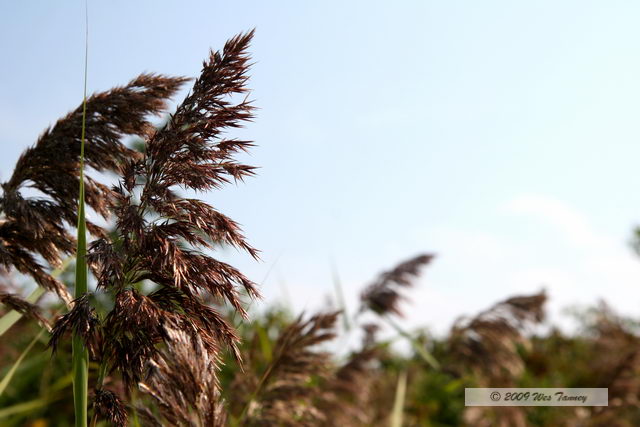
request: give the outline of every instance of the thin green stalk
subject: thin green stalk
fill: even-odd
[[[95,388],[99,390],[102,386],[107,372],[107,364],[104,362],[100,364],[98,372],[98,376],[96,381],[96,385]]]
[[[407,332],[400,327],[391,317],[385,315],[381,317],[386,320],[399,334],[407,339],[411,344],[415,351],[419,354],[422,359],[430,365],[433,369],[440,370],[440,364],[431,353],[427,351],[425,347]]]
[[[103,363],[100,364],[96,381],[95,389],[97,390],[101,389],[107,372],[107,364],[103,362]],[[96,427],[98,419],[98,415],[94,410],[94,413],[91,419],[90,426],[91,427]]]
[[[33,339],[23,351],[18,358],[13,364],[11,368],[0,382],[0,396],[1,396],[15,374],[20,366],[23,360],[31,349],[42,336],[47,329],[43,327],[41,330]]]
[[[273,351],[270,339],[268,335],[268,331],[258,322],[254,322],[254,326],[258,335],[261,349],[264,358],[267,363],[271,363],[273,356]]]
[[[406,370],[400,373],[398,378],[393,408],[390,421],[390,427],[402,427],[403,421],[403,417],[406,394],[406,387],[407,375]]]
[[[81,142],[79,181],[79,195],[77,237],[77,255],[75,281],[75,298],[79,298],[88,291],[88,271],[86,261],[86,251],[87,247],[86,236],[84,171],[84,153],[86,126],[87,77],[88,51],[88,8],[86,4],[86,26],[84,84]],[[73,364],[73,385],[75,420],[76,427],[86,427],[88,411],[88,366],[89,360],[88,351],[83,342],[81,336],[74,331],[72,344]]]
[[[23,413],[28,413],[47,406],[56,401],[62,398],[60,394],[45,398],[40,398],[30,401],[21,403],[11,406],[0,409],[0,419],[4,419],[10,416]]]
[[[252,392],[243,408],[243,409],[238,420],[239,425],[243,425],[245,418],[248,414],[248,410],[254,401],[261,391],[263,387],[270,375],[280,355],[278,354],[275,359],[271,361],[267,368],[260,379],[258,384],[254,391]]]
[[[336,293],[337,302],[339,307],[342,312],[342,316],[345,331],[349,332],[351,329],[351,325],[349,319],[349,314],[347,309],[346,300],[344,294],[342,285],[336,264],[332,262],[332,273],[333,281]]]
[[[141,427],[137,412],[137,408],[135,405],[135,403],[137,399],[137,393],[135,389],[132,392],[130,401],[132,408],[132,421],[133,427]]]

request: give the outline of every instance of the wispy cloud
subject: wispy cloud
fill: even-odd
[[[507,202],[501,208],[502,211],[515,215],[532,217],[557,228],[558,233],[564,236],[574,245],[582,247],[600,247],[604,244],[610,246],[612,242],[610,237],[598,233],[590,223],[587,215],[581,212],[562,201],[546,196],[540,195],[528,194],[519,196]]]
[[[640,297],[640,261],[629,249],[624,238],[599,229],[593,223],[589,214],[564,201],[549,196],[537,194],[521,194],[498,205],[490,215],[508,222],[508,227],[501,221],[490,223],[434,225],[419,232],[420,239],[429,243],[440,255],[426,274],[421,286],[412,293],[416,300],[409,312],[410,317],[416,324],[427,323],[441,331],[447,328],[456,317],[463,314],[472,314],[499,300],[518,293],[533,293],[545,288],[550,296],[549,309],[551,320],[565,324],[569,322],[561,314],[568,306],[593,304],[603,298],[616,309],[628,314],[636,312]]]

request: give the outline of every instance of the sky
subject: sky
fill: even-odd
[[[564,307],[593,304],[602,298],[621,313],[640,316],[640,260],[629,248],[630,231],[640,220],[640,195],[635,187],[640,178],[640,50],[639,3],[628,1],[471,1],[339,2],[89,1],[89,92],[124,84],[143,71],[196,77],[210,48],[218,49],[233,35],[256,27],[251,86],[258,116],[240,135],[258,143],[247,161],[260,168],[257,177],[203,197],[241,224],[251,243],[261,251],[262,262],[228,251],[219,254],[260,284],[266,299],[260,305],[291,303],[296,311],[317,309],[334,292],[333,277],[337,272],[350,309],[355,311],[359,291],[380,272],[423,251],[438,255],[410,295],[405,322],[445,332],[458,316],[473,314],[506,297],[547,289],[551,319],[562,319]],[[0,180],[7,179],[19,155],[48,126],[81,102],[83,85],[84,1],[29,1],[0,3]]]

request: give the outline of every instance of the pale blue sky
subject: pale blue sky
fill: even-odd
[[[414,294],[410,318],[442,330],[458,315],[473,312],[516,292],[535,292],[544,284],[553,299],[552,310],[573,303],[589,303],[603,295],[622,311],[640,314],[640,264],[625,246],[632,226],[640,219],[640,195],[636,190],[640,159],[640,3],[628,1],[536,1],[292,2],[90,1],[89,90],[94,91],[125,83],[143,70],[196,77],[209,48],[220,48],[231,35],[256,27],[252,85],[259,118],[243,134],[259,143],[249,161],[260,167],[259,176],[243,185],[208,195],[206,199],[242,223],[252,243],[263,252],[263,263],[254,263],[247,257],[224,254],[258,282],[275,265],[263,287],[268,302],[283,298],[283,282],[297,307],[316,307],[332,289],[330,260],[334,259],[352,305],[362,284],[381,270],[422,250],[440,255]],[[0,113],[1,179],[6,179],[19,154],[46,127],[81,101],[84,42],[84,2],[21,1],[0,4]]]

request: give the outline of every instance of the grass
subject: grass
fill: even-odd
[[[47,329],[43,327],[41,330],[26,347],[13,364],[10,369],[5,375],[0,382],[0,396],[2,395],[20,366],[22,362],[26,356],[36,343],[36,342],[40,340],[46,330]]]
[[[86,27],[83,104],[79,183],[77,239],[75,283],[75,298],[79,298],[88,292],[88,270],[86,258],[87,249],[86,230],[85,201],[84,166],[86,129],[87,97],[88,51],[88,7],[85,11]],[[73,387],[75,418],[75,427],[86,427],[88,418],[88,399],[89,355],[79,332],[74,329],[72,344],[73,348],[72,355]]]

